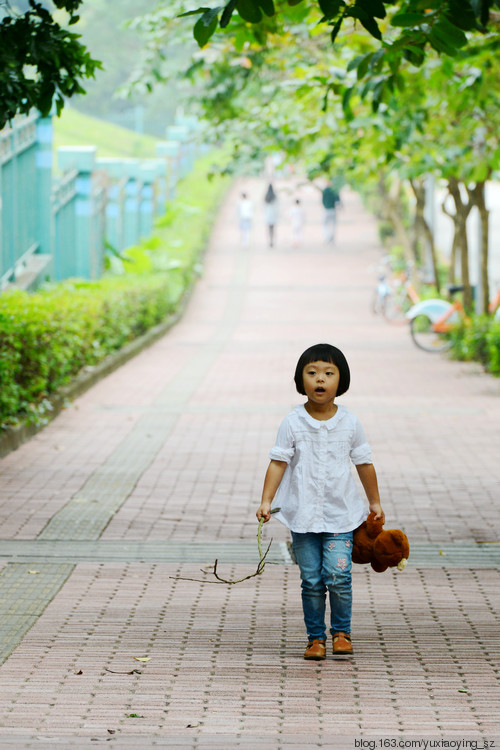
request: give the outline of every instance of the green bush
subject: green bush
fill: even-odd
[[[113,256],[112,268],[119,273],[109,273],[100,280],[91,282],[75,279],[51,285],[32,294],[20,291],[7,291],[0,295],[0,424],[2,428],[20,421],[40,421],[50,405],[46,398],[70,382],[85,366],[94,365],[164,320],[178,308],[182,297],[193,280],[221,198],[227,187],[227,180],[222,178],[209,183],[207,175],[214,157],[205,157],[178,187],[178,199],[167,208],[168,221],[159,221],[153,236],[131,251],[127,262]]]
[[[476,361],[481,363],[487,371],[495,375],[500,375],[500,321],[490,317],[483,315],[468,317],[464,319],[452,329],[450,336],[451,340],[450,354],[455,359],[463,361]]]

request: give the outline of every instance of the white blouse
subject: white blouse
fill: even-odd
[[[368,508],[359,491],[352,474],[351,465],[372,463],[371,450],[358,419],[343,406],[339,406],[335,415],[327,421],[317,420],[310,416],[302,403],[286,416],[279,428],[275,445],[270,453],[270,459],[284,461],[288,464],[272,504],[272,508],[281,508],[274,516],[291,530],[299,533],[314,532],[327,532],[340,533],[355,530],[368,516]]]

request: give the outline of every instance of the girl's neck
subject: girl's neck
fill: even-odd
[[[308,400],[304,405],[306,410],[311,417],[319,421],[325,421],[330,419],[338,412],[338,406],[333,401],[323,405],[324,404],[319,405]]]

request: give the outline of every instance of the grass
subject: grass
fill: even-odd
[[[60,118],[53,117],[54,133],[54,149],[64,146],[72,146],[93,145],[97,147],[97,157],[134,158],[152,158],[156,156],[156,145],[157,141],[154,137],[137,133],[128,129],[88,115],[83,114],[67,105],[61,114]]]

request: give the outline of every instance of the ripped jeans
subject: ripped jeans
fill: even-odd
[[[302,581],[302,602],[305,624],[309,641],[315,639],[326,640],[325,622],[326,592],[329,591],[331,633],[338,632],[350,633],[352,606],[352,585],[351,576],[353,531],[345,533],[292,533],[293,550],[299,567]]]

